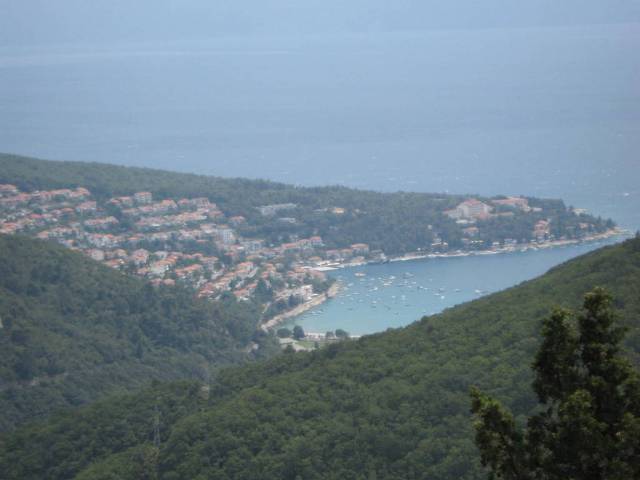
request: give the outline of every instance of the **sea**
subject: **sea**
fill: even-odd
[[[465,193],[472,195],[514,194],[564,199],[568,204],[611,219],[633,232],[640,226],[640,23],[619,23],[509,28],[439,29],[403,32],[208,38],[189,41],[0,47],[0,151],[60,160],[94,161],[218,175],[262,178],[302,185],[343,185],[372,190]],[[431,259],[345,269],[331,273],[344,285],[340,296],[294,320],[306,329],[319,332],[342,328],[357,336],[405,325],[421,317],[540,275],[551,267],[602,245],[596,243],[552,249],[472,257]]]

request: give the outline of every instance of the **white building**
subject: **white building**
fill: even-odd
[[[444,212],[446,215],[454,219],[476,219],[485,218],[492,212],[492,207],[476,199],[470,199],[460,203],[455,209]]]

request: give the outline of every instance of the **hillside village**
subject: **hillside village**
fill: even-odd
[[[321,237],[302,238],[278,245],[266,245],[263,240],[242,238],[235,229],[247,220],[239,216],[227,218],[215,204],[204,198],[154,200],[150,192],[138,192],[131,196],[115,197],[100,205],[87,188],[63,189],[26,193],[11,184],[0,185],[0,234],[22,233],[61,243],[113,268],[149,279],[153,284],[170,286],[180,283],[194,287],[198,296],[214,299],[229,291],[240,300],[248,300],[258,292],[276,307],[274,313],[309,300],[327,290],[329,283],[325,274],[313,268],[330,259],[363,261],[369,250],[367,245],[359,244],[335,251],[325,249]],[[283,207],[278,205],[263,206],[263,215],[271,215]]]
[[[266,306],[265,318],[273,317],[302,303],[309,302],[329,289],[331,282],[323,271],[342,264],[387,260],[383,252],[371,250],[367,243],[356,243],[344,248],[328,248],[319,235],[301,238],[294,234],[279,244],[268,243],[264,239],[243,237],[239,231],[248,224],[244,216],[228,216],[206,197],[155,199],[150,192],[141,191],[129,196],[117,196],[101,202],[85,187],[26,192],[11,184],[1,184],[0,189],[0,234],[20,233],[58,242],[110,267],[148,279],[152,284],[169,286],[183,284],[193,288],[198,296],[214,299],[231,292],[240,301],[256,298]],[[540,213],[542,208],[530,206],[527,199],[520,197],[490,199],[490,204],[471,198],[442,213],[462,229],[462,243],[467,250],[487,248],[486,241],[480,238],[481,222],[512,217],[518,212]],[[298,206],[292,203],[262,205],[256,208],[263,220],[276,224],[296,223],[297,219],[287,214]],[[535,224],[530,236],[539,243],[555,240],[548,219],[540,219]],[[425,251],[447,253],[449,245],[435,233],[433,244],[425,247]],[[523,243],[522,239],[505,238],[495,243],[490,248],[507,248]],[[579,223],[584,236],[593,230],[593,224]],[[339,216],[346,212],[343,207],[333,207],[332,212]]]

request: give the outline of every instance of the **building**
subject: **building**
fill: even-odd
[[[76,206],[75,210],[80,214],[95,213],[97,210],[97,203],[94,201],[86,201]]]
[[[153,198],[152,199],[152,194],[149,192],[138,192],[133,195],[133,196],[136,203],[141,204],[148,204],[152,202]]]
[[[521,197],[506,197],[508,198],[492,200],[491,202],[495,205],[500,206],[504,206],[512,208],[516,208],[521,210],[527,212],[531,210],[528,204],[528,199]]]
[[[131,253],[129,260],[137,266],[146,265],[148,261],[150,254],[146,249],[137,249]]]
[[[543,241],[550,236],[550,222],[547,220],[540,220],[535,224],[533,235],[537,241]]]
[[[18,194],[19,192],[18,188],[14,185],[8,184],[0,184],[0,196],[10,196]]]
[[[361,243],[351,244],[351,248],[352,250],[354,255],[368,255],[369,253],[369,247],[367,244]]]
[[[492,207],[476,199],[468,199],[458,205],[455,209],[446,211],[444,213],[451,218],[458,220],[461,219],[483,219],[488,217],[492,210]]]
[[[234,244],[236,239],[235,234],[233,230],[229,228],[218,228],[215,233],[216,238],[225,245],[230,245]]]
[[[99,249],[89,249],[85,251],[86,255],[96,261],[103,261],[105,258],[105,253],[103,250]]]

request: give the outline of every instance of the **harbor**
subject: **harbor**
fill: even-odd
[[[335,279],[340,290],[332,298],[310,307],[300,314],[281,319],[279,325],[290,328],[297,324],[310,332],[323,332],[342,329],[356,336],[370,334],[404,326],[425,316],[435,314],[453,306],[509,287],[538,276],[558,264],[599,247],[619,241],[621,236],[593,239],[585,243],[556,245],[543,248],[523,248],[504,254],[494,254],[416,258],[380,264],[365,264],[345,266],[328,271],[328,275]]]

